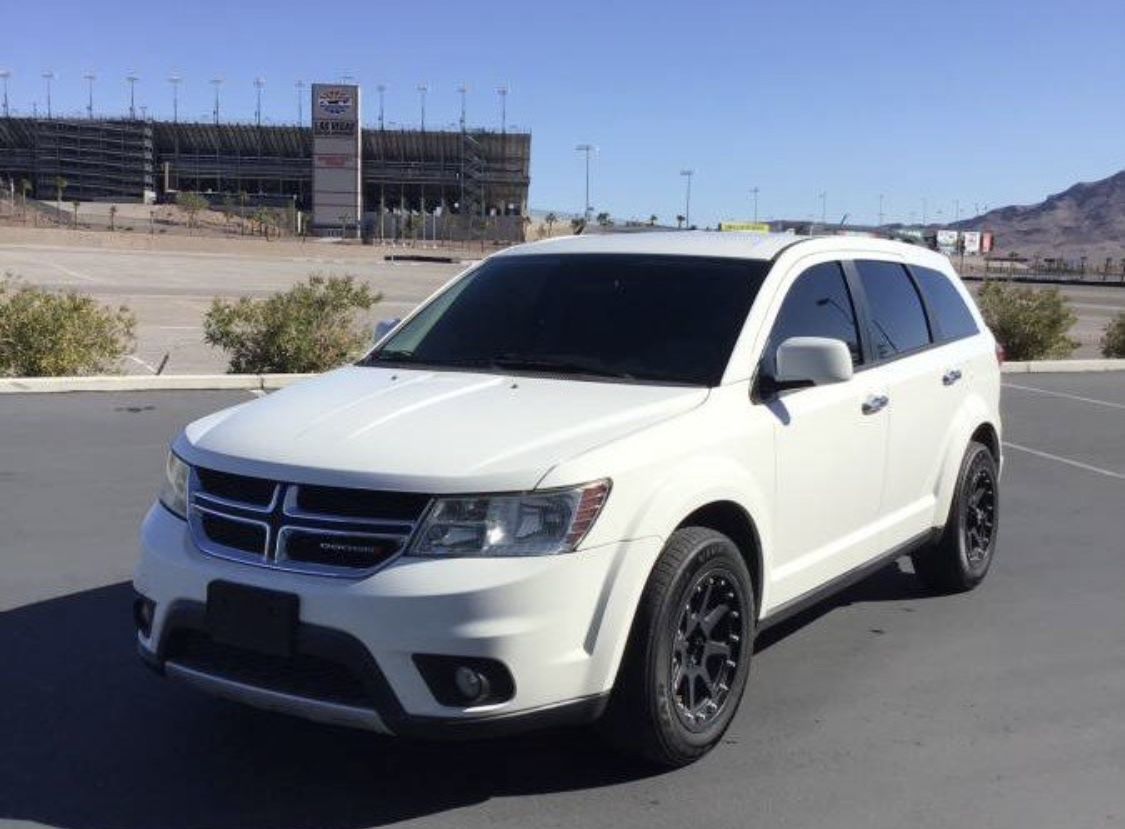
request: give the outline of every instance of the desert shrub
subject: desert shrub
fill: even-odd
[[[196,226],[197,217],[200,212],[209,209],[209,202],[205,197],[198,193],[190,191],[180,191],[176,197],[176,204],[188,214],[188,228]]]
[[[1107,325],[1101,341],[1101,353],[1108,358],[1125,358],[1125,312],[1120,312]]]
[[[359,353],[370,340],[369,334],[356,325],[357,311],[370,309],[381,296],[351,276],[335,277],[312,275],[307,281],[264,299],[242,298],[234,302],[215,298],[204,319],[204,338],[206,342],[228,352],[230,373],[298,373],[323,371],[341,364]]]
[[[73,291],[53,292],[20,282],[9,274],[0,279],[0,376],[65,376],[107,373],[115,370],[122,357],[131,351],[134,343],[135,317],[126,306],[113,308],[101,305],[92,298]]]
[[[993,281],[984,283],[978,294],[978,303],[987,324],[1004,348],[1009,360],[1030,360],[1068,357],[1079,344],[1066,335],[1077,319],[1066,300],[1057,288],[1041,289],[1008,285]]]

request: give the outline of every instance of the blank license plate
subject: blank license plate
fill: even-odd
[[[288,656],[292,654],[298,621],[299,599],[297,595],[226,582],[216,581],[208,585],[206,616],[208,631],[216,642],[270,654]]]

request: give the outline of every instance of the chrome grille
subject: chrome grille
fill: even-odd
[[[224,559],[296,572],[354,578],[366,575],[384,565],[404,550],[431,501],[426,495],[287,483],[194,468],[189,483],[189,523],[195,543],[202,552]]]

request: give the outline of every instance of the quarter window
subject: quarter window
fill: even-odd
[[[949,277],[938,271],[922,267],[910,266],[925,297],[935,323],[935,338],[945,342],[971,337],[979,333],[977,323],[961,295]]]
[[[909,274],[901,264],[881,261],[860,260],[856,263],[870,313],[872,343],[876,360],[886,359],[924,347],[932,341],[922,301]]]
[[[777,349],[783,341],[791,337],[810,336],[837,339],[846,343],[852,355],[853,365],[859,365],[862,361],[855,311],[841,266],[836,261],[813,266],[800,275],[789,290],[778,314],[767,346],[764,363],[766,374],[775,375]]]

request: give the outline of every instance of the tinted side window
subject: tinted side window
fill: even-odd
[[[764,363],[766,374],[774,375],[777,347],[787,338],[800,336],[811,336],[832,338],[844,341],[851,352],[854,366],[862,362],[855,311],[840,263],[831,262],[814,266],[800,275],[791,287],[783,302],[766,348]]]
[[[969,337],[978,333],[978,326],[960,294],[949,278],[943,273],[923,267],[913,266],[911,268],[926,299],[935,323],[935,337],[943,341],[950,341]]]
[[[870,312],[874,352],[877,359],[884,359],[928,345],[931,341],[929,329],[922,301],[906,269],[898,263],[862,260],[856,262]]]

